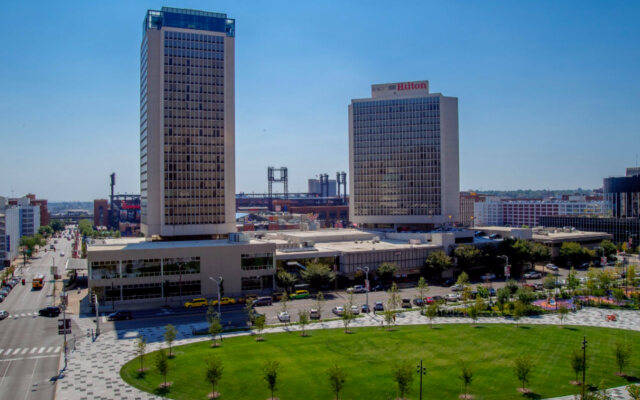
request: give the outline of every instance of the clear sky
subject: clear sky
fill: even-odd
[[[169,6],[224,12],[236,20],[236,191],[267,192],[266,169],[268,165],[289,167],[290,191],[306,191],[306,179],[325,172],[334,178],[336,171],[348,171],[347,106],[352,98],[369,97],[371,83],[429,80],[432,91],[459,98],[461,189],[600,188],[604,176],[624,175],[624,167],[636,165],[640,144],[640,1],[317,1],[177,1],[170,3],[143,1],[7,1],[3,2],[0,18],[1,55],[0,74],[0,195],[34,193],[51,201],[104,199],[109,191],[109,173],[117,172],[116,192],[139,193],[139,49],[145,10]]]

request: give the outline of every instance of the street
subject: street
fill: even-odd
[[[60,237],[56,246],[57,251],[41,249],[37,256],[30,260],[25,268],[17,268],[15,274],[25,279],[25,285],[17,284],[2,304],[0,302],[0,309],[8,312],[10,316],[0,322],[0,399],[18,399],[22,400],[39,399],[53,399],[55,392],[55,379],[59,372],[59,361],[63,347],[63,335],[58,335],[56,318],[38,316],[38,310],[53,303],[50,267],[55,263],[61,273],[66,259],[72,255],[72,242]],[[44,274],[46,282],[42,290],[32,290],[31,279],[38,274]],[[65,256],[61,257],[59,252],[64,252]],[[79,334],[76,329],[74,333]]]

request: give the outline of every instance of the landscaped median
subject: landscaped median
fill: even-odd
[[[175,357],[168,359],[167,380],[173,383],[167,392],[157,391],[164,378],[156,369],[157,352],[145,355],[143,362],[147,372],[139,374],[140,358],[133,359],[122,367],[121,376],[125,381],[139,389],[177,399],[206,399],[213,387],[207,377],[207,364],[213,356],[223,367],[222,376],[214,390],[224,399],[266,399],[272,396],[264,376],[265,362],[272,361],[279,363],[275,396],[281,399],[332,399],[336,397],[330,383],[328,371],[338,365],[346,375],[341,399],[386,399],[399,397],[398,386],[394,378],[398,365],[403,362],[411,363],[413,380],[406,398],[418,398],[418,377],[414,367],[422,360],[426,370],[423,393],[429,399],[454,399],[462,393],[461,369],[463,364],[473,373],[469,392],[477,399],[513,399],[523,397],[516,390],[523,385],[514,372],[515,361],[520,356],[530,356],[533,366],[526,385],[536,398],[547,398],[577,393],[578,389],[569,382],[577,380],[570,359],[581,348],[583,337],[587,336],[587,383],[612,387],[627,384],[632,376],[640,376],[640,332],[605,328],[544,326],[521,326],[493,324],[482,325],[478,327],[458,324],[430,327],[423,325],[397,326],[391,331],[375,328],[350,328],[351,334],[345,334],[343,329],[311,330],[309,336],[303,337],[297,332],[263,334],[264,341],[258,342],[248,335],[226,338],[220,347],[212,348],[209,340],[172,348]],[[630,347],[632,356],[624,377],[617,375],[616,346],[621,343]]]

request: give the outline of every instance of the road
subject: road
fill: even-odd
[[[26,286],[17,284],[2,304],[0,302],[0,309],[8,311],[10,316],[0,322],[0,399],[38,400],[53,399],[55,394],[55,378],[59,372],[59,360],[63,346],[63,336],[57,333],[57,318],[38,317],[38,310],[53,303],[52,284],[47,282],[42,290],[33,291],[31,287],[31,279],[38,274],[44,274],[47,280],[51,279],[50,268],[54,263],[61,269],[72,252],[72,242],[63,238],[57,239],[56,252],[40,250],[39,254],[29,261],[26,268],[18,268],[16,274],[26,279]],[[64,252],[65,256],[61,257],[60,252]]]

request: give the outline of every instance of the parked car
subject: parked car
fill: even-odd
[[[64,252],[61,252],[60,255],[60,257],[64,257]]]
[[[492,287],[488,288],[489,297],[490,296],[496,296],[496,292],[495,288]]]
[[[39,314],[40,316],[57,317],[60,313],[60,309],[57,307],[53,306],[49,306],[39,310]]]
[[[488,273],[481,276],[481,279],[486,280],[491,280],[496,279],[496,275],[492,273]]]
[[[281,322],[290,322],[290,316],[288,312],[287,311],[283,311],[278,314],[278,320]]]
[[[9,313],[8,312],[4,310],[0,310],[0,320],[2,320],[8,317],[9,315]]]
[[[582,264],[577,268],[580,269],[588,269],[589,267],[589,263],[586,262]]]
[[[544,286],[543,284],[538,282],[539,283],[533,283],[534,289],[537,290],[544,290]]]
[[[425,304],[425,300],[423,298],[417,297],[413,299],[413,304],[419,307],[423,306]]]
[[[107,318],[109,321],[124,320],[128,320],[132,319],[132,312],[130,311],[118,311],[108,315]]]
[[[273,292],[272,297],[273,301],[279,301],[281,300],[284,293],[285,292],[278,291],[277,292]]]
[[[220,304],[223,305],[235,304],[236,302],[236,300],[232,298],[226,297],[222,297],[220,300]],[[216,299],[214,300],[212,300],[210,304],[212,305],[216,305],[218,304],[218,300]]]
[[[448,302],[455,302],[459,300],[460,298],[460,296],[458,294],[454,293],[450,293],[445,296],[445,300]]]
[[[376,301],[374,305],[374,310],[377,311],[384,311],[384,306],[382,301]]]
[[[411,299],[407,298],[403,298],[402,301],[402,305],[401,303],[402,308],[411,308]]]
[[[332,309],[332,311],[333,313],[338,316],[342,316],[343,315],[345,311],[344,307],[340,306],[337,306]]]
[[[309,317],[311,319],[312,319],[316,320],[321,318],[321,315],[318,309],[313,308],[310,310]]]
[[[360,312],[359,307],[356,305],[352,305],[350,309],[352,315],[358,315]]]
[[[553,271],[558,271],[558,268],[555,264],[551,263],[550,263],[545,266],[545,267],[550,270]]]
[[[363,304],[361,307],[362,314],[363,313],[370,313],[370,309],[368,305],[369,304]]]
[[[452,278],[448,278],[450,279],[445,280],[442,285],[445,287],[449,287],[455,284],[456,282],[456,280]]]
[[[528,272],[523,275],[523,278],[528,279],[539,279],[542,277],[541,273],[534,271],[530,271],[532,272]]]
[[[424,299],[423,304],[425,304],[429,305],[435,302],[434,298],[429,296]]]
[[[455,292],[456,291],[463,291],[464,289],[464,285],[458,284],[454,284],[456,285],[451,286],[451,290]]]
[[[260,297],[253,301],[252,304],[254,307],[257,306],[268,306],[272,305],[273,300],[272,297],[262,296],[264,297]]]
[[[1,293],[0,295],[0,303],[4,301],[5,295],[4,297]]]
[[[367,291],[364,285],[356,285],[352,287],[347,289],[347,293],[366,293]]]
[[[435,295],[430,297],[432,298],[434,302],[440,302],[444,300],[443,296]]]
[[[186,302],[185,302],[184,306],[187,308],[200,307],[207,307],[208,303],[206,299],[204,298],[195,298],[191,300]]]
[[[387,285],[379,284],[378,284],[372,288],[371,287],[371,291],[384,291],[388,289]]]

